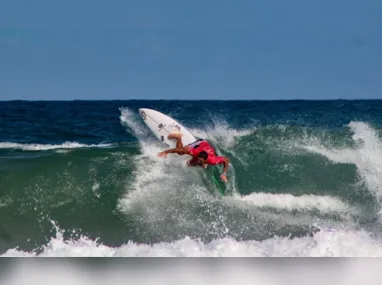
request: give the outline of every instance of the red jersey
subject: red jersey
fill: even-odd
[[[190,153],[193,157],[193,159],[197,160],[199,153],[203,151],[207,152],[208,156],[206,163],[212,165],[214,165],[219,164],[224,162],[224,158],[220,156],[217,156],[213,147],[206,141],[202,141],[200,142],[194,143],[190,145],[190,150],[189,148]]]

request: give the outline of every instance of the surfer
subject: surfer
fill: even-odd
[[[229,163],[229,159],[226,157],[216,155],[214,148],[209,144],[206,140],[200,139],[190,144],[183,146],[181,135],[182,137],[182,133],[173,133],[168,135],[168,139],[176,139],[177,141],[176,148],[166,150],[158,154],[159,157],[166,157],[170,153],[176,153],[179,155],[187,154],[193,157],[187,161],[187,166],[200,166],[205,168],[210,165],[224,164],[224,168],[222,173],[220,177],[223,182],[227,182],[226,171],[227,173]]]

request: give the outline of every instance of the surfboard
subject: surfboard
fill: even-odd
[[[177,132],[182,133],[182,139],[183,145],[186,145],[195,142],[197,139],[182,125],[178,122],[172,118],[166,115],[154,110],[145,108],[140,108],[139,113],[142,119],[145,123],[158,139],[168,147],[175,148],[176,146],[176,140],[170,139],[170,141],[167,137],[170,133]]]
[[[176,148],[176,140],[166,138],[170,133],[177,132],[182,134],[182,141],[184,146],[194,142],[197,140],[184,126],[174,119],[158,111],[146,108],[139,108],[139,113],[143,121],[158,139],[169,148]],[[218,189],[221,195],[224,195],[225,189],[224,183],[220,181],[220,177],[216,175],[215,171],[212,170],[207,167],[211,180]]]

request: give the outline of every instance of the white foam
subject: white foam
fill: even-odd
[[[238,138],[250,135],[255,129],[249,129],[237,130],[230,127],[227,122],[221,121],[214,121],[214,124],[212,126],[205,129],[189,129],[195,136],[203,138],[210,141],[215,144],[224,149],[228,149],[233,147],[237,142]]]
[[[94,195],[98,198],[100,198],[100,185],[99,183],[95,183],[92,187],[92,191]]]
[[[202,228],[206,227],[210,229],[215,225],[210,222],[206,225],[200,225],[205,219],[208,220],[209,216],[203,216],[195,217],[194,213],[199,205],[209,199],[213,198],[206,188],[198,171],[194,168],[187,168],[185,161],[191,157],[169,154],[167,158],[158,158],[157,154],[165,148],[157,139],[149,141],[149,137],[145,137],[140,130],[141,126],[136,122],[136,118],[129,112],[121,117],[121,123],[129,127],[133,133],[139,134],[139,141],[142,154],[137,156],[135,163],[135,170],[126,186],[125,193],[118,201],[117,208],[121,213],[126,214],[132,217],[141,225],[145,225],[146,230],[154,232],[153,234],[157,236],[171,236],[188,232],[203,232]],[[194,219],[199,219],[197,224]]]
[[[370,189],[382,197],[382,183],[381,179],[382,175],[382,143],[376,132],[372,127],[365,123],[361,122],[352,122],[348,125],[352,130],[354,132],[353,136],[353,140],[357,143],[358,148],[356,165],[361,176],[362,176],[368,187]]]
[[[142,121],[135,112],[128,108],[119,108],[121,114],[120,115],[120,121],[122,125],[128,127],[130,131],[132,131],[133,135],[138,136],[136,137],[141,138],[149,133],[147,128],[142,122]]]
[[[357,162],[357,154],[354,150],[350,149],[327,149],[326,147],[318,145],[305,145],[307,146],[303,146],[305,150],[307,150],[313,153],[316,153],[326,157],[327,158],[333,162],[338,163],[349,163],[356,164]]]
[[[311,237],[307,237],[290,239],[285,237],[276,237],[268,239],[264,241],[237,241],[231,238],[217,239],[209,243],[205,243],[188,237],[172,242],[155,243],[151,245],[145,244],[139,244],[130,241],[118,247],[109,247],[89,238],[82,236],[77,240],[64,240],[61,232],[58,231],[57,236],[51,239],[47,245],[42,247],[42,251],[39,255],[35,252],[26,252],[16,249],[11,249],[1,256],[38,256],[83,257],[87,256],[98,257],[143,257],[147,256],[154,257],[334,257],[382,257],[382,246],[381,242],[374,239],[365,231],[322,230]]]
[[[0,207],[2,207],[9,206],[12,202],[13,204],[13,199],[9,196],[7,195],[0,198]]]
[[[187,220],[191,221],[190,217],[186,218],[184,216],[188,214],[184,210],[176,215],[168,209],[176,210],[175,204],[177,203],[181,196],[190,193],[196,194],[202,192],[196,187],[200,181],[200,177],[193,172],[186,169],[185,157],[180,157],[176,155],[170,155],[166,158],[157,158],[156,155],[161,149],[155,145],[141,141],[141,146],[143,154],[139,156],[135,163],[136,167],[131,179],[126,185],[126,192],[118,201],[117,209],[123,213],[133,216],[142,223],[148,224],[150,228],[161,227],[160,231],[171,232],[175,230],[174,228],[170,229],[166,226],[170,219],[176,229],[187,227]]]
[[[266,260],[240,259],[226,259],[222,262],[218,259],[211,259],[206,262],[190,262],[184,259],[174,259],[168,260],[159,259],[140,262],[136,260],[104,260],[107,262],[97,262],[95,266],[90,260],[56,259],[47,260],[37,259],[21,259],[11,264],[11,270],[5,270],[0,277],[0,284],[8,285],[50,284],[54,279],[54,284],[61,285],[67,284],[76,285],[99,285],[104,284],[123,285],[127,284],[154,285],[176,284],[189,285],[209,285],[213,284],[226,285],[236,284],[245,285],[259,284],[264,285],[301,285],[334,284],[338,285],[381,284],[382,280],[379,270],[381,265],[378,259],[357,259],[327,260],[311,259],[275,260],[270,261]]]
[[[351,207],[337,198],[328,196],[306,195],[296,196],[289,194],[282,194],[260,193],[254,193],[244,196],[233,196],[237,199],[244,202],[252,204],[258,207],[269,207],[278,209],[306,211],[304,210],[313,210],[315,209],[325,213],[336,212],[345,212],[343,213],[352,212],[356,212],[356,210],[351,208]]]
[[[55,145],[51,144],[26,144],[20,143],[4,142],[0,142],[0,149],[18,149],[26,151],[39,151],[44,150],[63,149],[67,149],[88,148],[92,148],[99,147],[97,148],[107,147],[111,145],[109,144],[90,144],[92,145],[78,143],[76,142],[66,142],[62,144]]]

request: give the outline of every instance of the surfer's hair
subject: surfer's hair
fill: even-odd
[[[208,153],[205,151],[201,151],[198,156],[199,157],[204,159],[205,161],[208,157]]]

